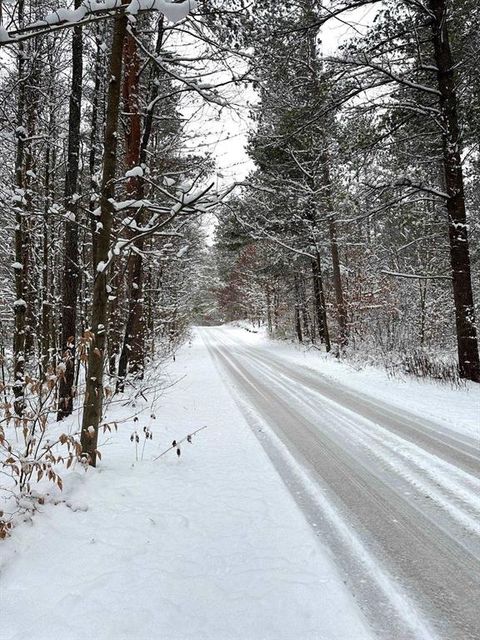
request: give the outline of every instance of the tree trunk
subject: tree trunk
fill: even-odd
[[[123,391],[125,378],[128,372],[142,374],[144,366],[144,336],[143,299],[143,239],[134,242],[135,250],[130,253],[128,260],[128,274],[127,289],[128,313],[123,342],[119,360],[118,370],[117,391]],[[126,145],[125,162],[127,169],[132,169],[140,164],[141,149],[141,120],[139,102],[139,76],[140,68],[136,41],[129,33],[126,38],[124,50],[125,67],[123,89],[124,108],[128,115],[128,120],[125,138]],[[141,176],[130,177],[127,183],[127,197],[139,200],[143,199],[144,193],[144,182]],[[138,225],[142,226],[143,218],[141,209],[136,209],[136,221]]]
[[[328,225],[330,244],[330,249],[333,272],[333,280],[336,303],[336,313],[339,330],[339,345],[341,349],[346,346],[348,342],[348,337],[346,307],[345,303],[340,266],[338,243],[337,226],[333,206],[332,188],[329,167],[329,161],[326,151],[323,158],[323,176],[326,193],[328,213]]]
[[[271,290],[268,282],[265,287],[266,303],[267,327],[268,331],[268,335],[271,337],[273,333],[272,311]]]
[[[38,64],[37,44],[34,42],[31,53],[32,60],[28,75],[26,94],[26,127],[29,140],[24,149],[23,178],[25,204],[24,209],[23,244],[23,261],[24,297],[26,303],[25,320],[25,358],[27,363],[34,356],[38,325],[37,304],[37,286],[35,268],[37,263],[34,228],[35,224],[32,183],[35,172],[35,159],[32,145],[37,129],[39,94],[37,90],[40,79],[40,72]]]
[[[55,109],[51,106],[49,116],[48,130],[49,134],[45,152],[45,199],[43,229],[43,247],[42,282],[42,293],[41,348],[40,371],[41,379],[44,379],[51,359],[51,338],[52,316],[52,301],[50,286],[50,280],[53,279],[53,270],[51,264],[49,247],[50,241],[50,230],[49,211],[53,198],[53,162],[52,164],[53,155],[50,140],[53,136],[55,129]],[[52,72],[50,91],[50,101],[53,106],[53,92],[55,85],[55,73]]]
[[[18,49],[17,65],[18,77],[17,115],[17,139],[15,165],[15,180],[16,194],[15,217],[15,289],[16,299],[14,305],[14,336],[13,340],[14,374],[13,388],[14,398],[14,408],[17,415],[22,415],[25,408],[24,393],[25,361],[25,334],[26,302],[24,298],[25,283],[24,264],[24,222],[22,196],[24,185],[23,165],[24,161],[25,133],[24,125],[26,88],[24,75],[25,65],[25,53],[23,44],[19,42]],[[24,1],[20,0],[18,6],[18,23],[20,27],[23,23],[24,13]]]
[[[123,47],[126,33],[127,21],[126,16],[119,16],[115,18],[109,69],[109,81],[104,139],[104,158],[101,189],[99,227],[97,242],[97,261],[92,300],[91,344],[89,350],[86,377],[86,389],[83,414],[81,438],[82,451],[91,466],[96,466],[98,429],[102,417],[104,392],[103,385],[103,373],[105,353],[107,314],[107,275],[113,214],[114,183],[117,165],[118,122],[119,112]]]
[[[97,235],[97,224],[98,220],[94,214],[97,202],[97,194],[99,186],[96,179],[97,159],[97,149],[98,131],[103,123],[103,119],[100,113],[100,94],[102,87],[102,65],[104,56],[101,46],[105,33],[102,25],[97,24],[96,39],[97,48],[95,53],[94,76],[94,82],[90,128],[89,172],[90,180],[90,219],[92,243],[92,261],[93,277],[95,277],[95,272],[97,261],[96,255]]]
[[[278,336],[279,326],[279,315],[280,317],[279,308],[279,302],[278,289],[275,283],[273,289],[273,334],[276,338]]]
[[[305,278],[303,272],[302,273],[299,284],[300,290],[301,307],[301,311],[303,327],[303,332],[304,338],[308,338],[309,340],[313,342],[312,333],[310,329],[310,324],[309,315],[307,307],[307,302],[306,289]]]
[[[119,360],[117,390],[122,392],[127,371],[142,376],[145,364],[145,336],[146,326],[143,301],[144,282],[145,278],[143,257],[144,239],[139,239],[134,244],[135,250],[129,255],[129,288],[127,296],[129,305],[128,314],[121,354]],[[145,119],[143,134],[140,143],[140,111],[138,102],[139,64],[136,42],[128,35],[125,47],[125,63],[124,99],[127,111],[130,115],[130,125],[126,140],[127,144],[126,161],[128,168],[147,162],[146,153],[152,130],[155,103],[160,87],[156,81],[158,73],[153,66],[148,102],[149,106]],[[127,190],[141,201],[145,195],[145,184],[142,177],[130,179]],[[162,48],[164,29],[164,19],[161,15],[158,25],[158,31],[155,51],[158,56]],[[142,211],[137,209],[137,224],[142,224]]]
[[[446,0],[429,0],[429,6],[433,16],[432,24],[434,55],[437,71],[438,88],[440,93],[440,107],[443,130],[443,163],[447,196],[447,205],[453,292],[455,308],[458,357],[461,377],[480,383],[480,364],[471,278],[471,272],[465,202],[463,173],[460,149],[460,136],[458,118],[458,103],[455,84],[455,66],[450,46]]]
[[[312,261],[312,268],[314,295],[315,309],[318,331],[321,342],[325,344],[326,351],[329,352],[331,348],[326,310],[320,255],[318,251],[316,251],[316,257]]]
[[[107,344],[108,360],[108,369],[109,375],[113,378],[116,374],[121,345],[121,335],[123,327],[123,318],[121,312],[121,308],[120,301],[123,297],[125,289],[123,285],[124,270],[124,264],[119,261],[112,265],[109,290],[108,289],[109,297],[107,310],[108,322],[108,340]]]
[[[83,63],[82,26],[75,26],[73,30],[72,43],[72,68],[71,89],[69,103],[69,130],[67,164],[64,195],[67,220],[65,227],[65,248],[63,278],[62,305],[62,335],[61,339],[64,370],[59,382],[59,409],[56,419],[60,420],[72,413],[74,392],[76,328],[79,279],[78,223],[76,217],[78,209],[75,196],[78,189],[79,161]],[[75,8],[81,7],[82,0],[75,0]]]
[[[299,343],[303,343],[303,338],[300,308],[301,310],[301,302],[300,289],[299,285],[298,276],[295,275],[294,278],[295,300],[295,329]]]

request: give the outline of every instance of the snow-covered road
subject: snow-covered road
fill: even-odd
[[[241,332],[222,328],[202,328],[199,332],[243,412],[285,482],[322,540],[327,543],[351,590],[381,638],[438,638],[448,640],[474,640],[480,637],[480,454],[478,439],[470,434],[417,414],[407,404],[404,409],[376,398],[376,388],[359,392],[308,369],[265,344],[239,340]]]

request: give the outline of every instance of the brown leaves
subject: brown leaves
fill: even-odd
[[[21,511],[24,503],[32,503],[32,511],[47,498],[49,494],[45,487],[54,483],[56,490],[52,495],[58,495],[64,488],[62,475],[64,470],[72,468],[75,462],[82,460],[82,448],[77,435],[57,434],[56,427],[51,434],[51,417],[57,414],[58,400],[55,391],[60,377],[64,375],[64,369],[60,364],[57,371],[50,364],[41,377],[26,375],[22,385],[24,396],[24,409],[22,413],[15,415],[15,405],[5,399],[0,405],[3,415],[0,426],[0,471],[10,478],[8,485],[17,499],[17,508]],[[7,536],[12,525],[0,515],[0,539]],[[13,392],[12,385],[0,387],[6,397]],[[25,499],[22,504],[18,501],[20,497]]]
[[[44,414],[39,417],[40,426],[43,432],[44,431],[46,430],[47,424],[48,419],[46,414]]]
[[[80,363],[86,364],[88,361],[88,351],[90,347],[94,340],[95,336],[93,332],[87,329],[84,332],[78,343],[77,352]]]
[[[12,526],[11,522],[6,522],[8,521],[3,520],[2,515],[3,517],[3,512],[0,512],[0,540],[2,540],[6,538],[10,535],[10,531],[12,527]]]
[[[113,422],[111,423],[105,423],[99,428],[103,429],[103,433],[105,433],[107,430],[110,434],[112,431],[113,428],[116,431],[118,431],[118,426],[117,422]]]
[[[91,343],[93,340],[95,336],[95,334],[90,330],[88,329],[84,331],[83,336],[80,341],[82,343]]]

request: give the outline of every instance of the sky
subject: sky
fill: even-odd
[[[197,113],[188,127],[194,133],[193,146],[199,145],[202,151],[210,153],[214,156],[216,164],[215,181],[218,189],[227,188],[233,183],[243,181],[254,168],[254,164],[248,156],[245,149],[249,133],[255,128],[250,116],[251,107],[259,100],[256,92],[249,86],[239,88],[229,88],[225,94],[234,106],[220,110],[214,107],[205,107]],[[348,12],[342,16],[342,20],[332,19],[321,32],[323,55],[328,56],[334,55],[339,45],[351,37],[367,29],[377,11],[376,7],[369,6]],[[211,245],[214,241],[214,232],[217,220],[210,215],[204,222],[207,235],[207,244]]]
[[[250,115],[251,109],[259,99],[252,87],[243,85],[240,87],[228,87],[221,90],[226,102],[232,105],[219,110],[217,106],[206,105],[201,98],[193,98],[191,102],[186,104],[182,111],[190,120],[185,129],[192,136],[188,145],[191,151],[198,151],[210,154],[215,159],[216,167],[214,178],[217,189],[226,189],[234,183],[243,181],[254,168],[254,164],[245,152],[249,134],[255,127]],[[322,50],[325,56],[334,55],[339,45],[359,33],[366,30],[371,23],[377,10],[376,6],[369,6],[345,13],[341,19],[333,19],[321,30]],[[212,244],[216,223],[215,216],[209,216],[204,221],[208,245]],[[227,75],[221,73],[210,75],[210,82],[225,80]],[[192,56],[192,42],[184,42],[185,52]]]
[[[246,154],[245,147],[249,132],[254,126],[249,116],[249,105],[255,102],[256,96],[253,90],[245,89],[236,96],[237,108],[224,110],[211,133],[206,140],[217,161],[219,182],[229,183],[243,180],[253,168],[253,164]],[[346,40],[359,32],[365,31],[371,23],[377,10],[375,6],[368,6],[347,13],[342,16],[342,20],[332,19],[321,32],[323,52],[326,56],[335,54],[339,45]]]

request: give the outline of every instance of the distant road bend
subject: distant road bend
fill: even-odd
[[[480,450],[474,440],[410,413],[348,389],[269,350],[268,345],[254,346],[235,342],[225,329],[214,327],[198,330],[219,369],[227,375],[233,393],[256,435],[323,543],[329,547],[348,586],[381,640],[405,640],[433,638],[444,640],[480,640]]]

